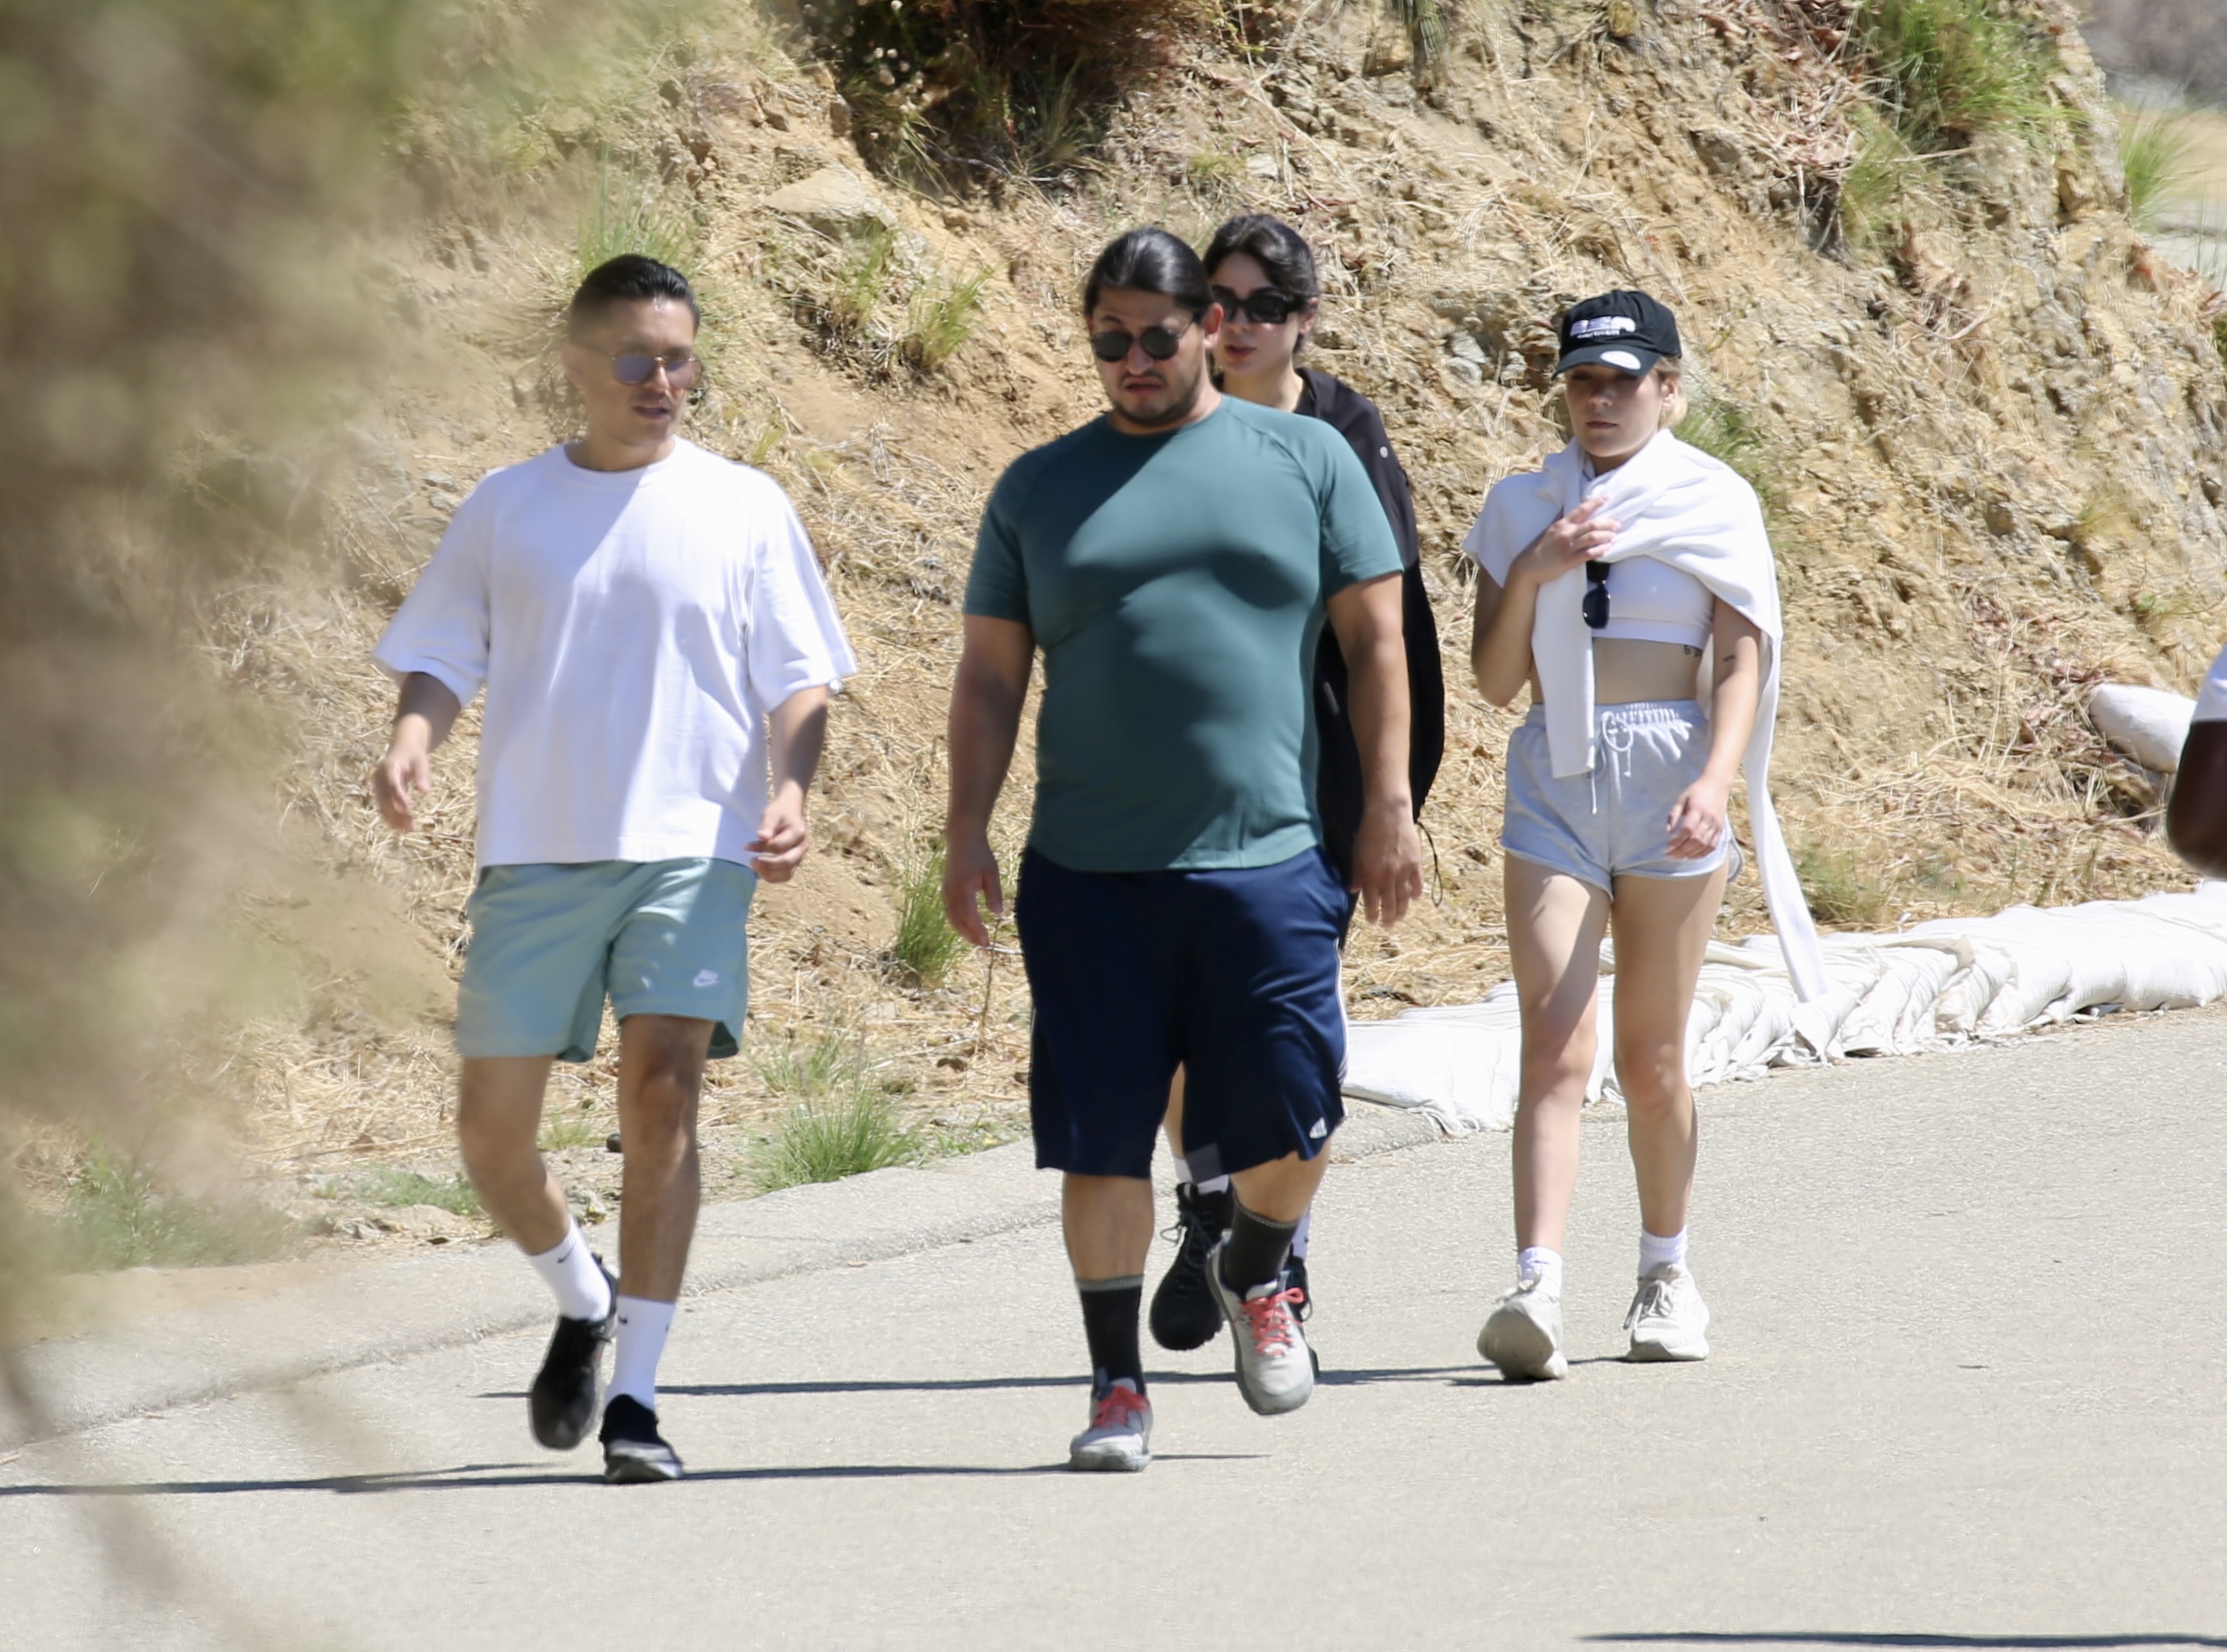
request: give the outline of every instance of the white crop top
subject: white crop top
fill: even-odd
[[[1694,576],[1650,555],[1635,555],[1609,564],[1609,619],[1606,626],[1593,635],[1599,638],[1660,641],[1706,650],[1711,635],[1715,598]]]

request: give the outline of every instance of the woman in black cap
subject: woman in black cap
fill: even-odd
[[[1597,1072],[1596,1001],[1601,940],[1614,929],[1613,1049],[1642,1207],[1638,1288],[1625,1322],[1633,1360],[1705,1358],[1708,1314],[1687,1261],[1687,1229],[1695,1161],[1694,1113],[1685,1062],[1688,1017],[1726,883],[1740,861],[1726,818],[1731,788],[1745,769],[1754,844],[1786,965],[1802,998],[1823,989],[1815,939],[1766,790],[1781,628],[1774,560],[1754,490],[1726,467],[1670,433],[1684,410],[1676,321],[1647,294],[1618,290],[1573,305],[1562,318],[1559,366],[1573,436],[1566,450],[1495,486],[1464,545],[1480,564],[1471,663],[1480,690],[1498,706],[1530,686],[1532,707],[1510,741],[1503,839],[1508,932],[1522,1018],[1522,1058],[1513,1151],[1518,1281],[1498,1302],[1478,1337],[1478,1350],[1513,1381],[1564,1376],[1562,1240],[1578,1169],[1580,1109]]]
[[[1329,373],[1298,366],[1297,359],[1318,318],[1320,291],[1311,249],[1295,229],[1272,216],[1252,214],[1231,219],[1218,229],[1202,258],[1224,316],[1214,364],[1223,392],[1253,403],[1329,422],[1345,437],[1373,482],[1406,563],[1403,596],[1410,695],[1410,781],[1418,819],[1438,769],[1444,745],[1444,688],[1437,631],[1421,570],[1410,487],[1373,401]],[[1187,1154],[1182,1134],[1182,1080],[1177,1077],[1166,1127],[1177,1166],[1178,1254],[1154,1295],[1150,1322],[1156,1341],[1172,1350],[1198,1347],[1211,1339],[1223,1320],[1205,1275],[1207,1255],[1231,1218],[1227,1178],[1214,1174],[1211,1145],[1194,1144]],[[1317,653],[1312,684],[1319,743],[1317,794],[1325,848],[1343,877],[1350,878],[1362,806],[1362,776],[1347,700],[1345,664],[1334,636],[1325,628]],[[1307,1228],[1304,1220],[1292,1247],[1291,1284],[1306,1291]]]

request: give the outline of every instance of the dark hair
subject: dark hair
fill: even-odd
[[[641,254],[623,254],[607,260],[588,274],[573,294],[567,309],[567,337],[577,341],[617,303],[633,301],[667,299],[686,303],[694,320],[700,324],[701,309],[687,279],[676,269]]]
[[[1267,214],[1244,214],[1228,220],[1216,230],[1203,257],[1203,265],[1209,274],[1231,256],[1241,254],[1253,258],[1277,289],[1295,299],[1311,300],[1319,297],[1320,290],[1312,251],[1305,239],[1287,223]]]
[[[1094,310],[1101,292],[1108,288],[1167,295],[1202,316],[1214,303],[1204,267],[1190,246],[1166,230],[1155,226],[1133,229],[1118,237],[1103,250],[1091,269],[1085,289],[1083,308],[1086,317]]]

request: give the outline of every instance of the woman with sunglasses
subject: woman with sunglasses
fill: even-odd
[[[1436,626],[1420,569],[1415,518],[1409,485],[1374,402],[1329,373],[1298,366],[1297,359],[1318,316],[1319,287],[1311,249],[1295,229],[1272,216],[1252,214],[1232,219],[1219,227],[1202,258],[1223,319],[1213,357],[1223,393],[1251,403],[1323,420],[1343,434],[1369,476],[1401,549],[1404,566],[1402,604],[1410,698],[1410,771],[1413,805],[1418,819],[1439,766],[1444,744],[1444,688]],[[1165,1128],[1177,1164],[1178,1254],[1154,1295],[1151,1323],[1155,1339],[1171,1350],[1199,1347],[1214,1336],[1222,1319],[1206,1279],[1206,1257],[1230,1221],[1233,1202],[1226,1177],[1192,1173],[1211,1164],[1211,1150],[1186,1155],[1183,1138],[1183,1077],[1177,1075]],[[1316,654],[1312,686],[1319,740],[1317,795],[1325,850],[1349,885],[1362,807],[1362,768],[1348,705],[1345,661],[1333,633],[1325,628]],[[1304,1220],[1293,1241],[1289,1275],[1307,1314],[1307,1224]]]
[[[1675,318],[1646,294],[1618,290],[1573,305],[1562,320],[1559,366],[1573,441],[1540,468],[1496,484],[1464,545],[1480,564],[1471,666],[1486,699],[1504,706],[1528,683],[1532,706],[1509,743],[1503,838],[1508,934],[1522,1019],[1522,1053],[1513,1155],[1518,1279],[1486,1321],[1477,1346],[1511,1381],[1564,1376],[1563,1235],[1579,1165],[1580,1110],[1595,1067],[1597,986],[1603,934],[1614,932],[1613,1049],[1640,1198],[1639,1285],[1624,1322],[1634,1361],[1694,1361],[1707,1356],[1708,1313],[1688,1263],[1688,1219],[1696,1160],[1695,1115],[1685,1064],[1688,1017],[1726,883],[1740,862],[1727,821],[1728,794],[1745,768],[1751,823],[1766,896],[1798,993],[1806,1000],[1823,987],[1815,939],[1766,790],[1781,622],[1772,554],[1753,490],[1731,469],[1670,433],[1684,410]]]

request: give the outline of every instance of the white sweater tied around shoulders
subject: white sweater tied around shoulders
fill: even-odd
[[[1539,470],[1508,477],[1493,488],[1465,546],[1503,586],[1513,559],[1554,522],[1590,496],[1601,501],[1597,514],[1619,524],[1603,562],[1650,556],[1688,574],[1757,627],[1762,636],[1761,680],[1754,727],[1743,759],[1755,852],[1767,905],[1796,990],[1805,1002],[1824,992],[1825,975],[1813,923],[1769,793],[1769,765],[1779,695],[1783,624],[1773,553],[1753,488],[1732,470],[1664,431],[1614,470],[1594,477],[1575,443],[1547,458]],[[1582,564],[1539,588],[1531,649],[1541,686],[1552,771],[1558,777],[1589,773],[1597,762],[1592,637],[1581,616],[1586,577]]]

